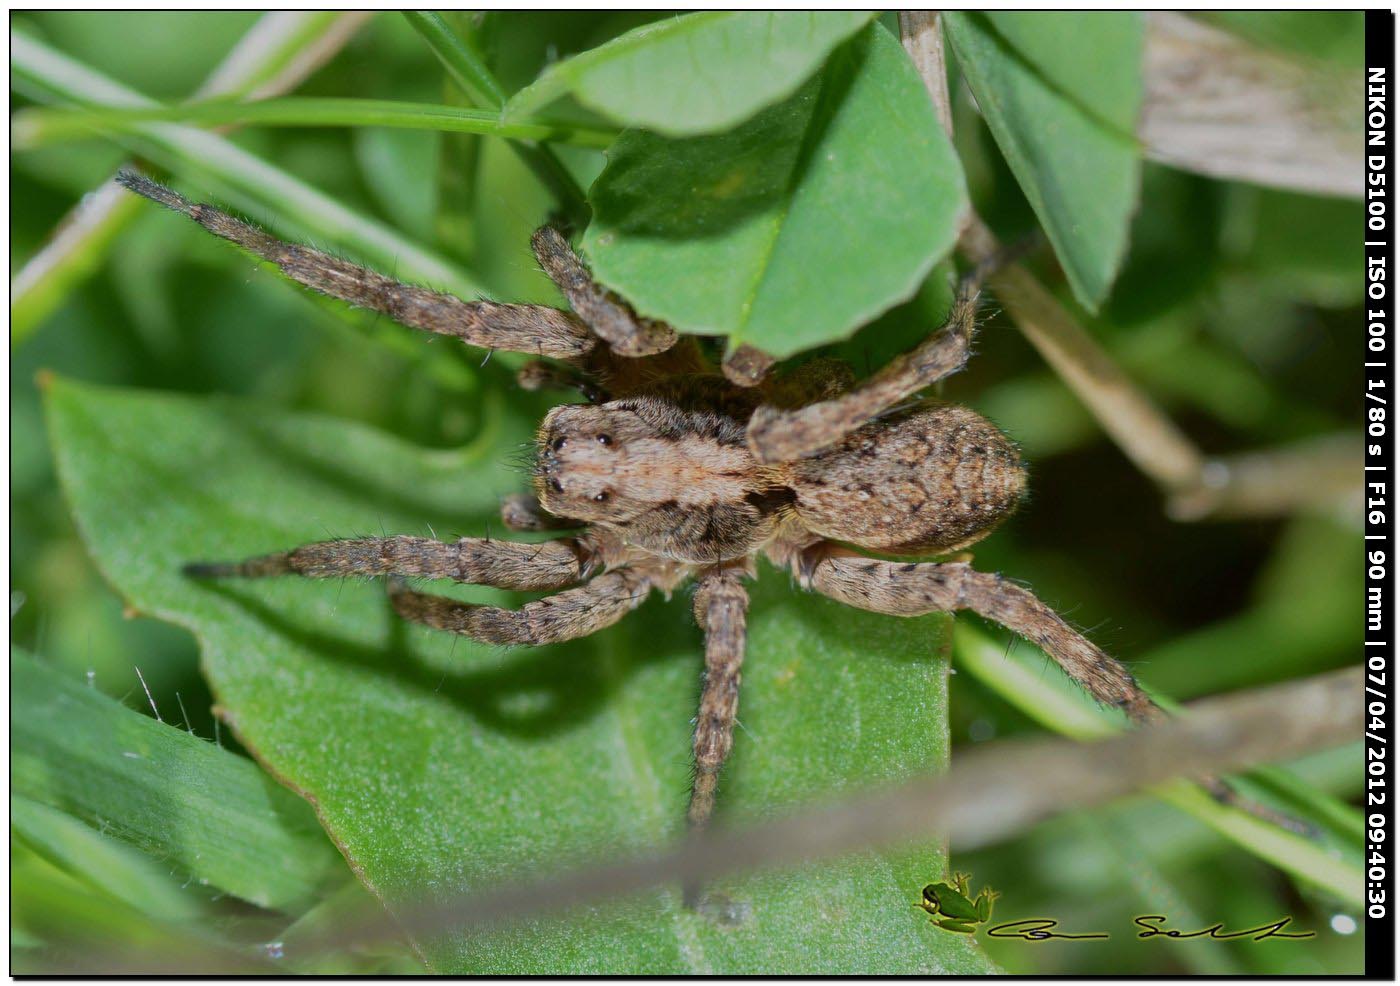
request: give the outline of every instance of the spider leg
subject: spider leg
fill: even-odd
[[[727,380],[739,386],[750,387],[759,385],[776,362],[775,358],[748,344],[741,344],[728,352],[722,362],[722,370]]]
[[[579,363],[596,347],[597,339],[575,315],[548,306],[502,304],[486,301],[467,301],[419,286],[409,285],[306,246],[285,242],[212,206],[192,202],[172,190],[135,173],[123,171],[117,179],[130,190],[189,217],[209,231],[278,266],[287,277],[315,291],[386,315],[401,324],[439,334],[458,337],[468,344],[488,349],[502,349]]]
[[[560,530],[580,527],[582,523],[558,517],[545,510],[536,496],[529,493],[515,493],[502,498],[500,516],[506,527],[514,531],[537,531]]]
[[[532,360],[523,365],[517,373],[517,384],[524,390],[532,392],[547,388],[576,391],[590,403],[602,403],[608,399],[608,393],[587,374],[569,366],[540,360]]]
[[[651,575],[636,569],[622,568],[597,576],[585,584],[526,604],[516,610],[464,603],[441,596],[410,590],[401,579],[391,580],[389,590],[394,609],[404,619],[494,644],[544,645],[585,637],[617,622],[646,599],[654,585]]]
[[[555,281],[579,317],[620,356],[643,357],[663,352],[675,345],[679,338],[674,329],[664,323],[638,316],[629,305],[594,280],[584,263],[573,251],[564,235],[553,226],[542,226],[532,236],[532,247],[545,273]]]
[[[1127,668],[1074,630],[1057,613],[1028,590],[995,574],[976,571],[965,563],[900,563],[864,558],[847,549],[821,542],[805,551],[791,551],[774,559],[789,563],[803,585],[854,607],[900,616],[968,610],[1005,627],[1037,645],[1099,703],[1121,709],[1132,721],[1143,724],[1165,719],[1167,713],[1143,691]],[[1308,824],[1241,796],[1219,777],[1207,776],[1196,779],[1214,798],[1278,826],[1303,835],[1316,834]]]
[[[898,357],[846,394],[793,410],[784,410],[768,405],[760,407],[749,421],[747,441],[750,448],[762,462],[788,461],[809,455],[833,444],[885,411],[939,380],[961,369],[968,357],[977,307],[977,283],[969,279],[960,289],[948,317],[941,330],[910,351]]]
[[[718,776],[732,748],[733,730],[737,716],[741,670],[746,647],[746,618],[749,600],[741,578],[752,571],[727,567],[714,570],[701,577],[694,604],[695,618],[705,632],[705,676],[694,735],[694,777],[688,812],[691,831],[701,831],[708,825],[715,805]],[[690,884],[683,888],[684,903],[691,909],[724,910],[731,906],[728,901],[708,902],[702,886]]]
[[[823,543],[802,553],[796,566],[805,586],[857,608],[901,616],[968,610],[1005,627],[1037,645],[1098,702],[1121,709],[1135,722],[1153,722],[1166,715],[1143,691],[1127,668],[1074,630],[1057,613],[1028,590],[996,574],[976,571],[965,563],[907,563],[873,560]]]
[[[347,539],[307,544],[287,552],[265,555],[234,563],[195,563],[185,567],[186,574],[198,577],[264,577],[293,573],[314,578],[389,575],[452,579],[459,582],[522,590],[551,590],[573,585],[585,577],[593,561],[591,548],[584,540],[571,538],[535,544],[465,537],[451,544],[423,537],[397,536],[392,537]]]
[[[737,715],[741,669],[745,653],[748,594],[742,583],[740,572],[727,568],[701,578],[694,603],[695,618],[705,632],[705,676],[694,735],[695,777],[688,810],[688,819],[693,829],[705,828],[714,809],[718,775],[732,747],[732,734]]]
[[[978,264],[961,279],[945,324],[933,335],[844,394],[788,411],[768,404],[757,409],[749,422],[747,437],[749,447],[762,463],[788,461],[810,455],[835,443],[868,422],[936,382],[960,370],[966,362],[975,330],[978,294],[985,279],[1024,250],[1028,244],[1016,244]]]

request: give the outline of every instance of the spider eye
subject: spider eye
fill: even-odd
[[[551,489],[558,493],[563,493],[562,483],[557,479],[551,479],[549,482]]]
[[[601,503],[606,502],[609,498],[609,493],[605,492],[600,492],[593,497],[593,501],[596,503]]]
[[[596,439],[599,444],[605,446],[610,446],[613,442],[612,437],[605,433],[596,436]]]
[[[565,445],[567,440],[566,437],[558,437],[553,442],[551,446],[554,451],[560,451]]]

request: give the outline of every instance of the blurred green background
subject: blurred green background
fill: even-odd
[[[150,711],[136,668],[164,717],[209,738],[216,731],[192,636],[149,618],[128,618],[89,560],[57,486],[35,378],[39,371],[129,387],[235,396],[362,421],[424,446],[455,447],[474,436],[485,394],[500,387],[505,370],[454,346],[428,346],[382,321],[311,298],[190,224],[142,208],[102,252],[93,273],[65,287],[52,308],[15,327],[11,369],[12,640],[138,710]],[[1008,321],[993,318],[967,371],[948,382],[943,395],[979,409],[1019,441],[1032,467],[1032,496],[1018,516],[976,550],[979,565],[1019,577],[1136,670],[1146,685],[1178,700],[1310,674],[1354,662],[1360,649],[1360,514],[1184,524],[1167,519],[1158,490],[1134,469]],[[1360,205],[1207,179],[1148,164],[1128,261],[1102,314],[1089,323],[1096,337],[1207,453],[1229,453],[1349,429],[1359,420]],[[1074,930],[1169,906],[1184,926],[1256,924],[1258,915],[1290,915],[1320,936],[1307,944],[1195,942],[983,943],[991,957],[1011,973],[1359,973],[1362,947],[1351,909],[1306,889],[1162,803],[1137,798],[1110,810],[1067,816],[1012,842],[954,858],[955,867],[1002,891],[1006,914],[1054,916]],[[503,300],[551,300],[527,250],[528,232],[549,213],[550,196],[500,140],[384,129],[251,129],[230,138],[320,190],[464,265]],[[12,26],[158,100],[188,97],[259,17],[250,13],[83,13],[15,13]],[[402,17],[374,15],[342,50],[297,90],[299,94],[451,102],[457,99],[437,63]],[[40,249],[64,214],[127,159],[122,149],[98,138],[13,154],[11,275]],[[546,61],[593,45],[649,18],[645,13],[516,13],[488,16],[480,27],[494,67],[510,91],[531,80]],[[980,213],[1007,235],[1032,229],[1035,220],[964,91],[955,96],[957,142]],[[954,748],[1041,729],[966,673],[953,676]],[[50,954],[53,914],[15,879],[15,971]],[[1301,776],[1349,802],[1358,799],[1362,779],[1356,747],[1300,762]],[[571,150],[568,162],[584,180],[601,166],[601,154]],[[414,969],[407,955],[361,957],[359,968]],[[858,335],[845,351],[876,362],[885,349]],[[13,844],[12,861],[24,866],[27,848]],[[1041,252],[1040,270],[1059,284]]]

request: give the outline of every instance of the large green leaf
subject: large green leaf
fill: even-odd
[[[1001,12],[995,13],[949,12],[946,16],[947,31],[964,76],[997,143],[1045,229],[1078,300],[1092,310],[1105,298],[1126,250],[1130,221],[1137,204],[1141,151],[1134,132],[1143,94],[1142,70],[1143,27],[1140,13]]]
[[[515,95],[507,105],[507,118],[526,116],[566,94],[622,123],[675,137],[719,132],[740,123],[764,107],[792,94],[821,64],[831,49],[870,21],[870,11],[704,11],[647,24],[550,68],[535,82]]]
[[[898,43],[882,26],[874,25],[833,53],[826,70],[792,97],[725,135],[672,141],[639,130],[624,134],[609,153],[609,163],[590,191],[595,214],[582,242],[596,275],[645,314],[669,321],[687,332],[729,336],[781,357],[841,338],[913,293],[952,244],[967,200],[962,171],[918,75]]]
[[[355,533],[486,533],[499,495],[520,485],[501,459],[528,434],[529,420],[505,411],[474,447],[448,452],[421,451],[358,425],[232,403],[119,391],[56,381],[47,400],[60,474],[96,562],[136,608],[189,626],[200,637],[209,681],[239,736],[269,769],[309,798],[360,878],[392,904],[558,865],[598,852],[643,847],[680,834],[689,774],[689,732],[698,690],[700,643],[684,598],[652,601],[615,629],[571,645],[532,650],[488,648],[393,620],[379,585],[294,580],[202,584],[180,577],[180,563],[193,558],[226,558]],[[682,909],[674,888],[609,906],[526,924],[483,938],[420,942],[432,967],[451,972],[986,972],[990,964],[971,941],[932,928],[912,904],[924,882],[946,865],[939,847],[926,846],[729,882],[724,888],[754,908],[748,923],[726,931]],[[731,818],[755,817],[824,792],[925,771],[948,757],[943,619],[903,621],[860,613],[796,591],[786,577],[767,570],[755,588],[740,729],[721,795]],[[505,598],[493,590],[443,588],[473,599]]]
[[[307,903],[341,864],[305,805],[272,782],[250,762],[180,730],[140,714],[13,648],[10,661],[12,714],[11,792],[63,811],[107,833],[166,860],[191,877],[266,907],[294,909]]]

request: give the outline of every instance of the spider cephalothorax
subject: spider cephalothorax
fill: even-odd
[[[964,280],[947,323],[923,343],[858,385],[845,364],[820,358],[770,378],[763,355],[742,347],[716,368],[693,339],[637,314],[594,281],[558,231],[545,226],[533,238],[537,257],[571,303],[572,313],[544,306],[470,302],[398,282],[309,248],[284,243],[210,206],[198,205],[142,177],[125,173],[123,183],[279,266],[290,278],[321,292],[386,314],[404,324],[487,347],[550,357],[522,369],[521,385],[577,387],[590,402],[554,407],[538,430],[533,494],[508,497],[501,514],[511,529],[575,531],[539,545],[468,537],[452,543],[407,536],[328,541],[239,562],[191,565],[189,573],[202,576],[387,575],[396,611],[404,618],[497,644],[543,644],[581,637],[617,622],[653,591],[669,592],[693,578],[695,617],[705,633],[706,670],[694,736],[695,778],[688,815],[692,826],[703,827],[712,815],[719,772],[729,752],[737,709],[748,597],[744,586],[760,553],[792,573],[801,586],[860,608],[901,616],[969,609],[1034,641],[1099,701],[1144,721],[1160,714],[1124,667],[1075,631],[1027,589],[967,564],[880,560],[866,555],[940,555],[975,543],[1016,508],[1026,477],[1016,448],[995,426],[966,408],[910,399],[966,362],[974,321],[978,270]],[[403,578],[417,576],[555,594],[514,609],[473,605],[410,589]]]

